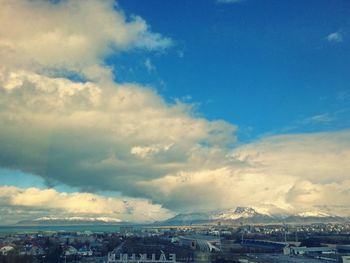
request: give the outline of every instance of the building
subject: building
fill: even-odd
[[[284,251],[285,248],[289,246],[289,244],[284,242],[278,242],[266,240],[247,239],[243,239],[241,243],[242,247],[253,249],[266,251],[273,252],[280,252]]]
[[[350,263],[350,256],[342,256],[342,263]]]
[[[77,249],[72,246],[67,246],[64,251],[64,255],[66,256],[70,256],[77,255],[78,252]]]
[[[220,251],[220,238],[213,236],[205,235],[201,235],[195,234],[197,235],[192,235],[180,236],[177,238],[180,246],[185,246],[189,247],[193,249],[197,249],[201,251],[208,252],[216,251]]]
[[[77,253],[79,254],[77,255],[88,257],[93,255],[93,251],[89,248],[86,246],[84,246],[80,248]]]
[[[350,253],[350,245],[337,245],[336,248],[339,253]]]
[[[336,249],[333,247],[291,247],[290,249],[292,254],[297,255],[307,255],[324,254],[334,254],[336,253]]]
[[[10,252],[14,250],[14,247],[7,245],[0,248],[0,253],[1,255],[5,255],[5,256],[9,254]]]

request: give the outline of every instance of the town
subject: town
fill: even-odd
[[[86,230],[74,232],[62,230],[58,231],[4,232],[0,234],[0,263],[23,262],[104,262],[108,263],[119,262],[245,262],[257,263],[262,262],[344,262],[350,262],[350,223],[316,223],[318,224],[278,225],[231,225],[217,224],[182,226],[140,226],[136,225],[116,226],[115,231],[99,232]]]

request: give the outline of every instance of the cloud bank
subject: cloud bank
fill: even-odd
[[[236,138],[236,126],[221,120],[209,120],[199,115],[190,104],[179,101],[168,103],[155,90],[137,84],[114,82],[110,67],[103,64],[106,56],[120,52],[131,52],[137,48],[147,52],[163,50],[172,46],[172,40],[152,31],[143,19],[135,16],[127,17],[113,1],[61,1],[57,3],[21,0],[7,1],[1,0],[0,17],[0,47],[0,166],[9,169],[17,169],[43,178],[49,186],[64,184],[80,189],[81,193],[65,193],[52,189],[22,188],[1,186],[1,210],[7,221],[23,218],[48,216],[53,213],[63,216],[98,216],[122,220],[143,221],[150,218],[160,220],[180,211],[212,210],[240,205],[265,207],[272,211],[305,211],[318,209],[344,215],[348,214],[350,158],[350,131],[314,134],[271,136],[249,144],[238,146]],[[118,192],[122,197],[105,197],[95,193],[108,190]],[[140,206],[146,208],[150,213],[147,217],[139,211]],[[78,74],[83,80],[74,80],[71,75]]]
[[[53,189],[46,189],[30,188],[24,189],[16,187],[12,187],[0,186],[0,208],[1,214],[0,218],[3,224],[10,223],[13,219],[13,214],[21,214],[18,218],[23,220],[27,219],[29,220],[33,219],[48,218],[87,219],[91,218],[109,222],[153,222],[156,216],[158,220],[165,219],[172,215],[170,211],[143,199],[127,198],[104,197],[89,193],[72,193],[58,192]]]

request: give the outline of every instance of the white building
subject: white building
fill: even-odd
[[[0,254],[3,255],[9,255],[7,254],[14,250],[14,247],[10,246],[6,245],[8,246],[4,246],[0,248]]]

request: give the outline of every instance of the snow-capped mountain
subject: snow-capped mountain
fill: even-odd
[[[349,218],[346,218],[329,214],[321,211],[306,211],[294,214],[281,213],[277,214],[271,214],[266,211],[266,209],[247,207],[238,207],[236,208],[209,212],[193,213],[179,214],[174,217],[162,222],[157,222],[154,224],[175,225],[185,225],[211,223],[235,223],[252,224],[287,223],[317,223],[340,222],[349,221]],[[130,224],[132,222],[123,222],[117,218],[103,217],[75,217],[43,217],[35,219],[21,221],[16,224],[21,225],[98,225]]]
[[[76,217],[41,217],[33,220],[36,221],[84,221],[95,222],[97,221],[107,223],[119,223],[122,221],[119,219],[107,217],[80,217],[74,216]]]
[[[233,220],[246,218],[250,218],[258,216],[265,216],[269,217],[271,215],[259,212],[258,213],[255,209],[248,207],[238,207],[235,209],[224,210],[215,214],[215,219],[220,220]]]
[[[297,214],[298,216],[303,217],[332,217],[332,215],[321,211],[309,211],[305,212],[302,212]]]
[[[225,222],[248,223],[279,223],[283,222],[288,223],[294,223],[329,222],[342,222],[348,219],[342,217],[331,215],[321,211],[308,211],[296,214],[270,214],[262,209],[253,208],[249,207],[236,207],[238,208],[224,210],[220,211],[197,213],[179,214],[172,218],[165,221],[164,223],[169,224],[195,224],[217,222]]]
[[[20,225],[94,225],[106,225],[119,224],[124,223],[119,219],[107,217],[41,217],[36,219],[19,221],[17,224]]]
[[[173,224],[180,223],[178,224],[185,223],[202,223],[214,221],[241,221],[250,220],[254,221],[259,220],[264,221],[273,219],[269,214],[257,212],[255,209],[248,207],[238,207],[234,209],[230,209],[219,211],[198,213],[180,214],[166,221],[168,223],[175,223]]]

